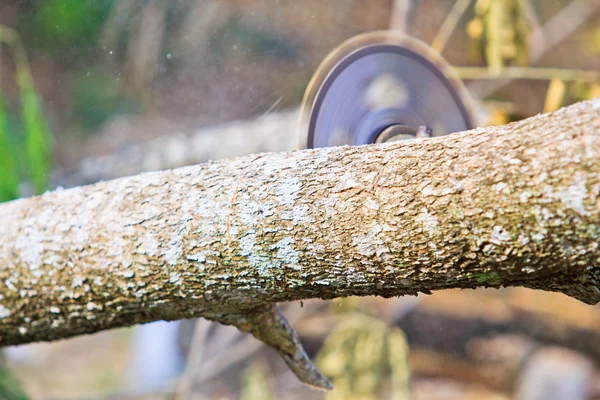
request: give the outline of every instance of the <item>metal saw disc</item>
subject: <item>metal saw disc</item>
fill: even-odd
[[[313,148],[346,145],[360,145],[374,143],[385,129],[394,125],[403,125],[416,129],[423,125],[431,129],[433,136],[440,136],[454,132],[472,129],[475,125],[472,102],[468,93],[461,81],[439,54],[421,41],[393,31],[378,31],[360,35],[350,39],[331,52],[318,68],[306,90],[301,108],[300,125],[306,135],[303,147]]]

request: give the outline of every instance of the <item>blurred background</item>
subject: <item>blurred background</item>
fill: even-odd
[[[4,0],[0,2],[0,202],[32,195],[60,186],[70,187],[132,174],[259,152],[292,150],[301,146],[303,133],[296,129],[298,109],[306,85],[321,60],[342,41],[359,33],[382,29],[401,30],[433,46],[457,69],[475,100],[481,125],[502,124],[600,95],[600,0],[340,0],[335,2],[278,0]],[[0,399],[472,399],[600,399],[600,310],[560,295],[518,288],[498,290],[452,291],[396,299],[360,298],[286,304],[281,307],[321,369],[332,379],[337,389],[327,394],[303,387],[272,351],[234,329],[203,321],[161,322],[60,341],[5,348],[0,376]]]

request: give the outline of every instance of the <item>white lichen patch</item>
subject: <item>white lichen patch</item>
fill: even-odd
[[[588,215],[584,205],[584,201],[588,195],[587,184],[587,175],[583,172],[577,172],[574,177],[574,182],[567,188],[558,192],[554,197],[558,199],[567,207],[575,211],[581,215]]]
[[[330,216],[334,214],[335,214],[335,207],[337,203],[338,199],[337,197],[333,196],[329,197],[327,197],[320,200],[317,204],[325,210],[325,212],[326,216]]]
[[[490,219],[494,219],[495,217],[495,212],[491,210],[487,211],[483,214],[483,217]]]
[[[168,246],[164,253],[164,257],[168,265],[174,266],[178,264],[182,256],[182,251],[183,237],[185,236],[186,228],[186,220],[181,220],[176,234],[174,238],[168,242]]]
[[[383,242],[379,235],[383,230],[380,224],[375,224],[372,228],[367,234],[363,234],[353,235],[352,238],[353,244],[359,254],[369,257],[375,255],[379,255],[390,250],[385,246],[383,246]]]
[[[183,237],[179,236],[170,242],[168,248],[165,250],[164,257],[168,265],[172,266],[176,265],[180,259],[182,250],[182,238]]]
[[[536,179],[538,183],[542,183],[546,181],[548,178],[548,173],[546,171],[542,171]]]
[[[126,270],[121,273],[121,276],[128,279],[134,277],[135,273],[134,271],[130,270]]]
[[[272,246],[272,249],[277,249],[277,258],[280,260],[284,267],[287,267],[296,270],[301,270],[300,266],[298,264],[299,256],[299,252],[292,246],[295,242],[292,237],[285,237],[279,241],[279,242]]]
[[[430,214],[428,210],[424,207],[421,212],[415,219],[420,222],[425,230],[431,236],[435,235],[438,231],[438,221],[435,216]]]
[[[277,187],[276,193],[278,197],[279,204],[283,206],[290,206],[294,204],[298,197],[298,194],[302,187],[300,180],[296,176],[295,177],[283,179],[281,183]]]
[[[267,257],[260,255],[261,247],[257,245],[256,240],[256,232],[253,230],[247,233],[239,239],[239,247],[240,249],[238,253],[242,256],[245,257],[250,267],[259,269],[266,268],[272,268],[273,266],[269,261]]]
[[[153,235],[149,233],[144,236],[141,246],[138,248],[138,252],[145,254],[152,257],[157,255],[159,250],[160,244]]]
[[[435,195],[435,188],[433,185],[429,184],[426,185],[426,186],[421,189],[421,194],[425,197],[432,196],[430,195]]]
[[[180,285],[181,285],[181,276],[179,273],[175,272],[171,272],[169,276],[169,281],[171,284]]]
[[[536,241],[540,242],[544,240],[545,238],[545,230],[543,231],[539,231],[535,233],[531,234],[531,238]]]
[[[10,290],[13,291],[17,291],[17,287],[12,283],[11,279],[6,279],[5,282],[6,287]]]
[[[344,176],[332,190],[333,193],[336,193],[351,189],[358,188],[360,188],[360,184],[354,179],[351,177]]]
[[[252,256],[256,242],[256,236],[255,231],[250,231],[243,236],[239,238],[240,255],[247,257]]]
[[[505,242],[507,242],[511,240],[511,236],[509,232],[502,227],[498,225],[494,226],[491,234],[490,242],[494,244],[499,245]]]
[[[10,310],[5,307],[2,305],[0,305],[0,319],[3,319],[9,317],[11,314]]]
[[[546,208],[542,208],[541,213],[544,220],[548,220],[554,216],[551,211]]]
[[[500,182],[498,183],[497,183],[492,186],[492,189],[498,193],[510,194],[510,190],[508,186],[505,182]]]
[[[522,192],[521,193],[519,196],[519,201],[522,203],[526,203],[532,196],[532,194],[528,191],[526,190]]]
[[[27,264],[30,270],[34,270],[40,267],[42,263],[42,256],[44,248],[42,243],[43,237],[39,231],[25,223],[26,227],[24,234],[17,237],[15,243],[15,248],[19,251],[20,259]]]
[[[92,311],[101,309],[101,306],[93,302],[89,302],[86,304],[86,308],[88,311]]]
[[[193,261],[201,263],[205,263],[206,261],[206,255],[203,253],[199,253],[195,254],[191,254],[186,257],[188,261]]]
[[[530,241],[530,240],[526,235],[522,234],[520,234],[517,240],[518,244],[522,246],[523,246],[527,245]]]
[[[57,314],[61,313],[60,312],[60,308],[59,308],[55,306],[51,306],[49,309],[50,313]]]
[[[308,205],[304,204],[300,205],[298,205],[294,206],[293,211],[292,221],[294,225],[300,224],[300,223],[304,224],[308,224],[313,222],[314,220],[308,215],[309,207]]]
[[[364,205],[366,208],[376,211],[380,210],[379,209],[379,204],[376,200],[372,198],[369,198],[365,201]]]
[[[251,201],[246,195],[246,198],[242,197],[239,202],[236,212],[237,216],[245,226],[256,226],[259,220],[261,207],[258,203]]]
[[[197,206],[196,210],[196,214],[201,217],[209,219],[214,217],[217,213],[216,211],[220,209],[220,205],[214,199],[209,196],[200,196],[199,200],[199,204]]]

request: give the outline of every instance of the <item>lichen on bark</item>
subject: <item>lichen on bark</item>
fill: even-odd
[[[362,295],[396,296],[449,288],[521,286],[562,292],[591,304],[600,301],[598,243],[600,232],[600,100],[594,100],[507,126],[484,128],[443,137],[358,147],[341,147],[255,155],[161,172],[148,173],[0,204],[0,345],[56,339],[161,319],[170,320],[202,316],[240,326],[282,301]],[[247,329],[268,343],[260,329]]]

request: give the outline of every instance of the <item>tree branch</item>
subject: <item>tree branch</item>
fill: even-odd
[[[364,295],[397,296],[447,288],[518,286],[562,292],[592,305],[600,301],[598,244],[600,232],[600,98],[502,127],[489,127],[442,137],[359,147],[342,147],[258,155],[159,172],[147,173],[83,187],[57,191],[0,205],[0,345],[8,345],[55,339],[156,320],[172,320],[200,316],[240,327],[275,348],[303,381],[325,388],[329,383],[309,363],[292,330],[272,305],[284,301]]]

